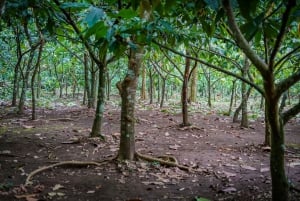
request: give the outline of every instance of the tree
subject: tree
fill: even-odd
[[[281,26],[273,44],[273,48],[270,55],[267,63],[256,54],[251,46],[245,38],[236,22],[236,18],[228,0],[223,0],[223,6],[226,12],[228,18],[229,26],[232,32],[232,36],[237,44],[251,61],[262,77],[264,84],[264,92],[266,107],[266,114],[269,122],[271,134],[271,154],[270,158],[271,162],[272,190],[272,200],[289,200],[289,187],[284,166],[284,135],[283,124],[288,112],[286,112],[280,115],[279,110],[279,99],[281,95],[293,85],[300,80],[300,70],[277,83],[275,75],[276,65],[276,56],[282,45],[284,38],[288,33],[288,29],[292,28],[291,20],[293,20],[292,15],[293,9],[297,5],[295,0],[289,0],[285,6],[284,12],[282,13]],[[241,3],[241,11],[243,15],[249,17],[250,11],[246,11],[245,7]],[[296,105],[290,111],[294,109],[299,112]]]

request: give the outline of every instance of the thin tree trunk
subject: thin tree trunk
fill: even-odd
[[[94,62],[92,62],[91,80],[90,98],[88,98],[88,108],[95,108],[95,104],[96,90],[96,71],[94,69]]]
[[[163,77],[162,79],[162,83],[161,92],[161,97],[160,108],[162,108],[164,104],[165,94],[166,85],[166,81]]]
[[[105,68],[106,68],[104,64],[104,66],[100,66],[99,64],[98,68],[99,66],[98,72],[99,70],[98,83],[98,94],[97,103],[96,112],[93,124],[92,129],[90,136],[93,137],[99,137],[103,139],[104,139],[104,137],[101,132],[103,117],[104,112],[105,94]]]
[[[266,112],[268,120],[270,126],[271,136],[271,152],[270,161],[272,184],[272,201],[284,201],[289,200],[289,186],[285,172],[285,159],[284,161],[285,143],[283,125],[279,112],[279,99],[276,99],[276,96],[274,96],[275,90],[275,84],[273,75],[270,73],[268,78],[265,80],[264,85],[266,101]]]
[[[235,112],[234,111],[233,122],[235,123],[239,121],[238,118],[239,114],[242,109],[242,101],[239,106],[237,108]],[[249,97],[252,89],[252,87],[249,87],[247,92],[246,95],[246,99],[247,101]]]
[[[189,97],[190,102],[196,102],[197,92],[197,88],[198,72],[198,68],[195,68],[192,73],[191,79],[190,90],[190,99]]]
[[[248,104],[247,106],[249,95],[246,93],[248,93],[246,89],[246,83],[244,82],[242,82],[241,90],[242,92],[242,114],[241,125],[239,126],[247,128],[249,126],[248,117]],[[242,77],[245,78],[247,77],[247,74],[249,70],[250,65],[249,61],[245,55],[245,62],[242,71]]]
[[[144,64],[142,67],[142,83],[141,90],[140,94],[141,100],[146,100],[147,96],[146,98],[146,69]]]
[[[153,104],[153,74],[151,69],[150,68],[149,73],[150,84],[149,95],[150,99],[149,104]]]
[[[190,66],[190,59],[188,58],[186,58],[185,68],[183,80],[181,96],[182,112],[183,121],[182,124],[183,128],[185,126],[189,126],[190,124],[188,120],[188,84],[189,80]],[[188,50],[186,54],[189,55],[189,54]]]
[[[88,57],[87,53],[84,53],[84,74],[85,86],[84,84],[85,88],[85,96],[87,97],[88,101],[88,107],[90,108],[92,106],[91,101],[91,93],[89,79],[88,61]],[[85,97],[84,99],[84,104],[85,102]]]
[[[111,86],[111,80],[108,69],[106,72],[106,96],[107,100],[110,100],[110,96]]]
[[[210,74],[208,74],[207,85],[208,99],[208,105],[211,109],[212,106],[211,99],[211,79]]]
[[[34,85],[35,87],[35,78],[37,73],[40,66],[40,63],[43,49],[44,45],[44,41],[42,41],[39,48],[38,52],[38,56],[34,69],[32,76],[31,83],[31,92],[32,98],[31,96],[32,100],[32,120],[36,120],[37,116],[36,111],[36,99]],[[43,40],[43,38],[40,39]]]
[[[160,78],[158,75],[157,80],[157,88],[156,86],[157,92],[157,103],[161,102],[160,101],[160,97],[161,99],[160,94]]]
[[[232,111],[233,102],[234,98],[235,88],[236,80],[235,80],[233,81],[232,82],[232,88],[231,93],[230,104],[228,114],[228,116],[230,116]]]
[[[143,54],[142,55],[143,50],[140,46],[135,50],[131,49],[129,55],[128,67],[128,71],[126,76],[122,82],[117,83],[117,87],[121,96],[122,101],[121,112],[121,122],[120,131],[121,135],[120,142],[120,147],[118,155],[119,159],[124,160],[133,160],[135,155],[135,106],[137,85],[139,76],[139,72],[141,65]]]

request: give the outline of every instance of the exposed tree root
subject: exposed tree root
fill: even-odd
[[[117,157],[115,157],[102,161],[97,162],[95,161],[64,161],[60,162],[47,166],[42,167],[35,170],[30,173],[27,177],[25,182],[25,186],[30,185],[32,184],[31,180],[33,176],[34,176],[39,173],[43,171],[45,171],[52,168],[60,166],[90,166],[88,165],[100,166],[109,162],[115,159]]]
[[[115,159],[116,159],[116,157],[112,157],[112,158],[102,161],[96,162],[98,161],[64,161],[60,162],[47,166],[42,167],[35,170],[30,173],[27,177],[25,182],[25,186],[27,186],[32,184],[31,179],[37,174],[55,167],[62,166],[90,166],[88,165],[100,166],[109,162]],[[177,167],[182,170],[189,171],[193,169],[190,167],[178,164],[178,162],[176,158],[172,156],[163,156],[159,158],[154,157],[146,155],[136,152],[135,154],[136,158],[138,158],[151,162],[158,162],[162,165],[165,165],[173,167]]]
[[[300,193],[300,189],[296,188],[292,183],[290,186],[290,190]]]
[[[75,121],[78,119],[66,118],[59,118],[55,119],[46,119],[49,121],[59,121],[66,122]]]
[[[140,154],[142,153],[135,152],[135,156],[138,158],[151,162],[158,162],[162,165],[165,165],[173,167],[177,167],[182,170],[189,171],[190,171],[193,169],[190,167],[178,164],[177,159],[174,157],[167,156],[167,157],[172,160],[170,161],[164,160],[160,158],[153,157],[148,155]],[[163,158],[165,158],[164,156]]]

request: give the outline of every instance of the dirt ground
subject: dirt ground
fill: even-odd
[[[104,119],[103,132],[106,137],[105,142],[92,138],[88,138],[92,123],[94,112],[82,106],[64,107],[48,110],[38,110],[39,118],[35,121],[30,120],[30,109],[25,116],[17,116],[12,112],[13,108],[2,106],[0,116],[0,201],[20,200],[35,201],[39,200],[116,201],[149,201],[200,200],[204,198],[211,200],[270,200],[271,190],[269,163],[269,150],[262,146],[264,135],[264,127],[262,119],[251,121],[249,128],[241,129],[238,123],[233,123],[230,117],[220,115],[213,111],[204,113],[199,109],[190,112],[190,121],[194,126],[187,128],[180,128],[181,119],[180,112],[175,110],[160,110],[153,106],[140,104],[136,112],[136,150],[141,153],[154,156],[172,156],[176,158],[179,164],[192,167],[193,171],[187,172],[174,167],[162,166],[156,162],[137,161],[133,162],[121,162],[111,161],[98,166],[91,165],[85,166],[66,165],[49,169],[33,176],[29,186],[23,185],[29,173],[43,166],[53,165],[57,162],[66,161],[103,161],[117,155],[119,140],[120,106],[107,105]],[[300,189],[300,118],[290,121],[286,127],[286,169],[288,178],[296,188]],[[300,194],[295,191],[291,191],[292,200],[300,200]]]

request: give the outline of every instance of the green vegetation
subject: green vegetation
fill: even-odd
[[[105,101],[116,95],[121,99],[121,138],[119,160],[132,160],[138,156],[135,150],[135,103],[139,97],[150,104],[159,103],[161,109],[167,104],[175,106],[160,110],[167,113],[182,113],[182,126],[190,125],[188,118],[190,112],[209,112],[209,108],[225,115],[230,115],[233,107],[237,108],[234,114],[235,120],[241,112],[241,127],[248,127],[248,118],[255,119],[265,113],[266,131],[265,144],[271,147],[272,200],[289,200],[289,187],[284,168],[284,136],[283,125],[300,112],[300,70],[299,66],[300,56],[300,2],[296,0],[279,1],[275,0],[232,1],[226,0],[219,1],[205,0],[191,1],[187,0],[179,1],[162,0],[74,1],[3,0],[1,4],[1,24],[0,41],[2,49],[0,56],[0,104],[10,104],[16,107],[19,114],[24,114],[25,107],[31,107],[33,121],[37,118],[36,109],[41,108],[53,108],[57,98],[65,99],[63,106],[72,106],[80,97],[83,104],[96,110],[91,136],[105,138],[101,131],[103,114],[105,110]],[[280,98],[287,93],[287,99]]]

